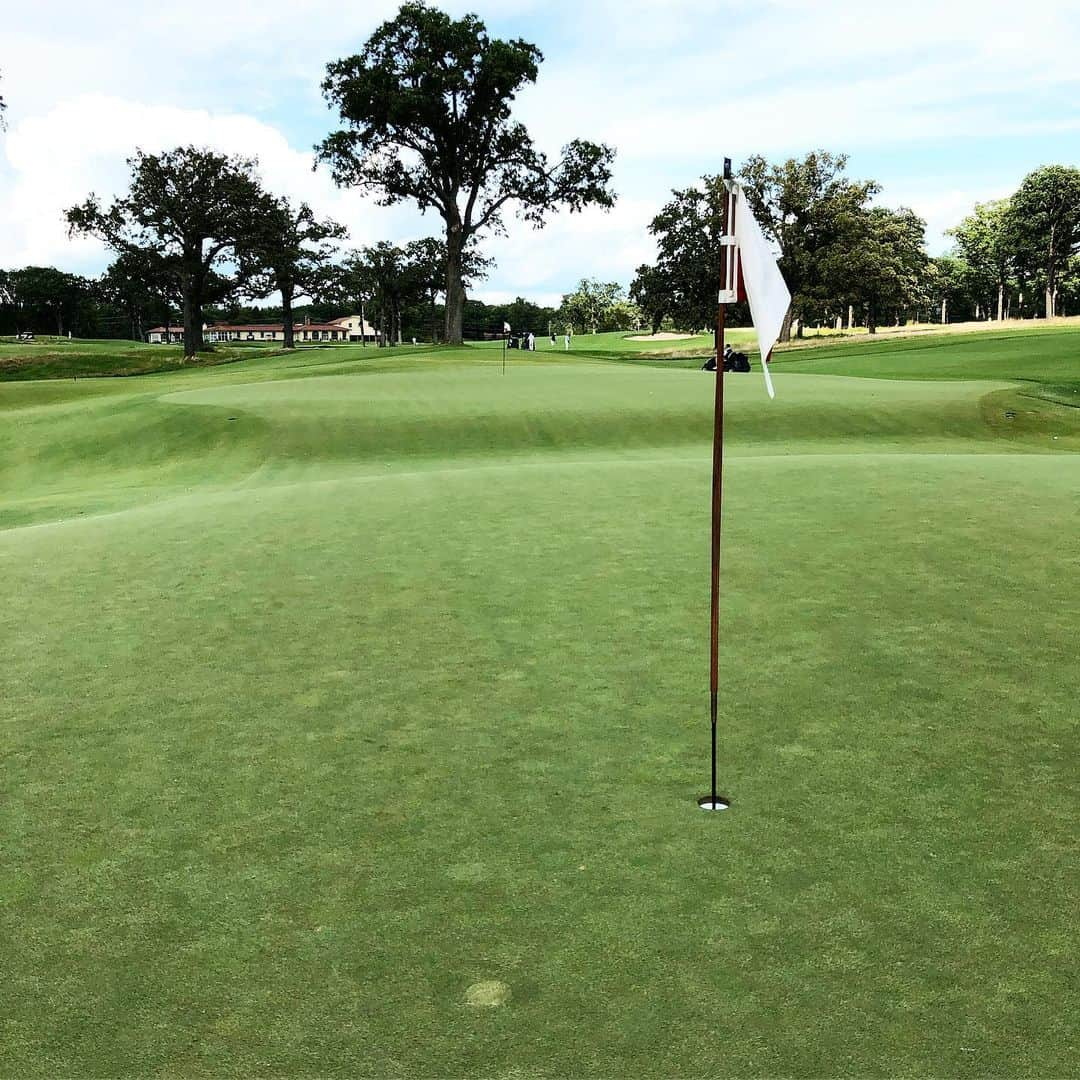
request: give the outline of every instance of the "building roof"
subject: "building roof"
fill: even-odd
[[[205,327],[204,332],[264,332],[269,331],[282,332],[284,328],[283,323],[275,324],[212,324]],[[337,322],[330,323],[293,323],[294,332],[305,330],[314,330],[341,331],[347,328]],[[183,325],[175,324],[169,326],[168,331],[183,333]],[[150,329],[147,333],[162,333],[166,331],[166,326],[158,326]]]

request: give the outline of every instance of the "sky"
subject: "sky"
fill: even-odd
[[[911,207],[927,221],[930,254],[948,250],[946,231],[979,202],[1008,195],[1029,170],[1047,163],[1080,164],[1080,0],[1041,0],[1030,8],[996,0],[757,0],[753,4],[680,0],[445,0],[440,6],[454,15],[475,11],[495,37],[527,39],[545,54],[537,83],[521,92],[514,109],[541,148],[553,155],[573,137],[603,142],[616,148],[614,210],[555,214],[542,231],[510,218],[507,235],[484,242],[498,266],[471,294],[494,303],[521,295],[553,305],[584,276],[630,284],[637,266],[655,255],[647,224],[672,192],[757,152],[775,161],[819,148],[847,154],[852,178],[879,180],[882,205]],[[357,52],[377,25],[396,11],[397,0],[189,0],[173,6],[118,0],[101,3],[41,0],[9,9],[0,41],[0,93],[8,104],[6,133],[0,133],[0,268],[38,263],[93,276],[105,268],[111,256],[96,240],[67,238],[62,211],[94,192],[107,199],[125,189],[126,159],[137,147],[151,153],[188,142],[257,158],[265,185],[347,225],[354,246],[440,234],[441,219],[404,206],[384,208],[356,192],[336,189],[325,167],[314,168],[313,146],[339,124],[318,89],[328,62]]]

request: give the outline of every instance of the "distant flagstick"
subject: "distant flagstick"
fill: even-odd
[[[710,650],[711,785],[709,795],[699,798],[698,805],[703,809],[713,811],[726,810],[731,801],[717,791],[717,769],[719,598],[722,508],[725,306],[737,302],[744,288],[756,331],[766,388],[770,398],[775,396],[768,364],[791,298],[776,261],[745,198],[740,199],[738,185],[733,181],[730,159],[724,158],[724,180],[726,192],[721,243],[721,268],[716,331],[716,365],[713,448]]]

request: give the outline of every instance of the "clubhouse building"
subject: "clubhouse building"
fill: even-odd
[[[377,341],[377,334],[373,327],[358,315],[351,315],[326,323],[296,323],[293,328],[295,342],[334,341],[350,342]],[[284,340],[284,324],[247,324],[241,325],[215,324],[204,326],[204,339],[210,343],[237,341],[260,341],[271,342]],[[148,330],[148,343],[183,343],[183,326],[159,326]]]

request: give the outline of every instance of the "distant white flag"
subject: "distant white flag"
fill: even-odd
[[[770,399],[775,396],[767,361],[778,338],[791,301],[791,295],[778,267],[776,257],[765,238],[742,191],[736,185],[734,237],[738,255],[737,261],[758,340],[762,366],[767,389]]]
[[[511,327],[508,322],[504,322],[503,329],[504,334],[508,334],[511,333]]]

